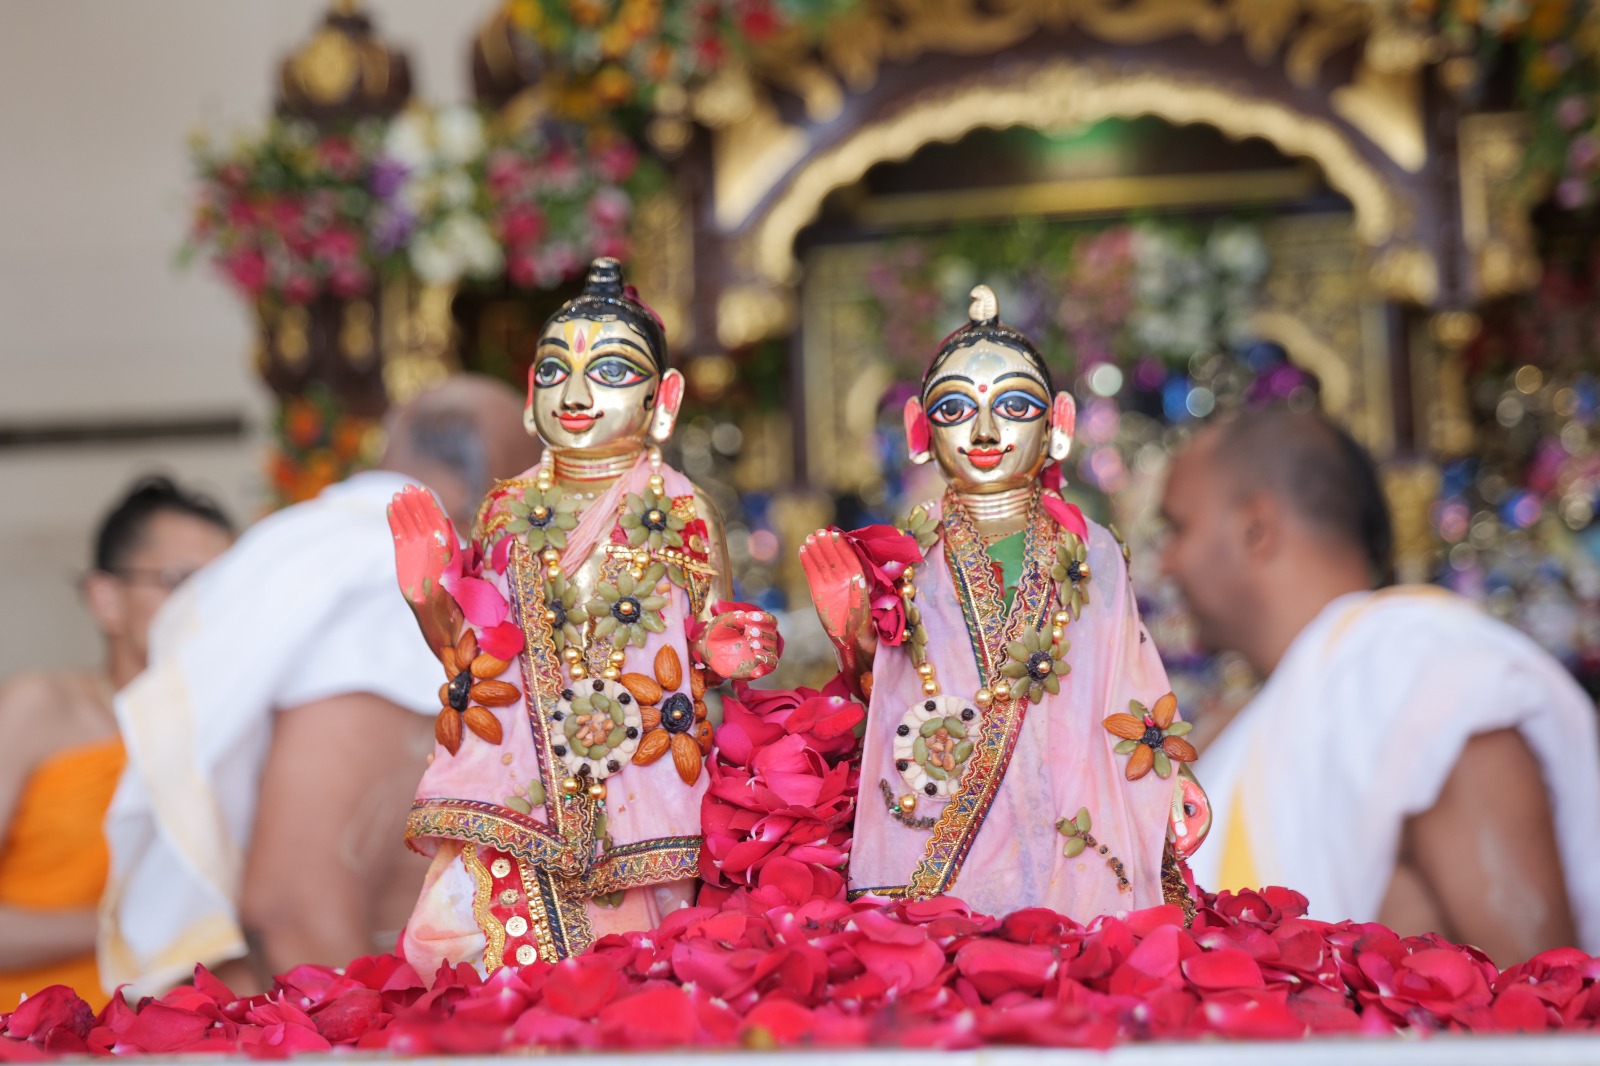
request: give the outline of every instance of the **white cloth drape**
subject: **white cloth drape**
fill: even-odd
[[[1250,860],[1261,883],[1287,886],[1307,895],[1313,919],[1374,921],[1392,876],[1404,820],[1432,807],[1466,743],[1474,735],[1510,727],[1518,729],[1539,761],[1550,798],[1568,892],[1583,950],[1600,953],[1600,746],[1594,705],[1561,666],[1526,636],[1443,590],[1421,587],[1352,594],[1335,599],[1299,635],[1256,697],[1203,752],[1195,768],[1213,804],[1213,835],[1190,861],[1198,882],[1207,889],[1257,887],[1226,884],[1230,833],[1245,832]]]
[[[366,472],[331,487],[314,499],[266,518],[246,533],[232,549],[177,590],[152,627],[150,667],[116,697],[117,716],[129,759],[106,820],[113,867],[101,910],[99,965],[108,990],[128,982],[138,994],[157,993],[190,976],[196,961],[211,965],[246,954],[235,905],[255,817],[259,781],[271,739],[272,712],[345,693],[369,692],[424,714],[436,711],[439,668],[398,588],[385,507],[408,480],[389,472]]]

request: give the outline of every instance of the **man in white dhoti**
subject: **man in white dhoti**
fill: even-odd
[[[1389,521],[1373,465],[1353,439],[1320,416],[1270,408],[1203,429],[1173,463],[1162,504],[1169,531],[1162,567],[1178,583],[1210,648],[1237,650],[1266,681],[1259,693],[1201,754],[1197,767],[1214,807],[1213,839],[1190,860],[1198,881],[1211,890],[1282,884],[1305,893],[1315,919],[1380,921],[1407,935],[1431,931],[1481,947],[1503,966],[1559,944],[1600,952],[1600,751],[1594,705],[1556,662],[1526,637],[1450,593],[1429,586],[1375,589],[1389,562]]]
[[[118,695],[116,710],[129,761],[106,821],[113,870],[101,910],[99,962],[107,990],[128,982],[138,994],[156,993],[190,976],[197,961],[221,972],[239,991],[265,987],[266,976],[300,963],[342,964],[356,956],[390,948],[420,888],[427,862],[404,849],[403,829],[413,789],[431,745],[440,673],[398,588],[386,506],[403,485],[427,484],[464,529],[494,476],[509,476],[535,461],[514,391],[490,379],[461,377],[425,394],[393,415],[381,469],[361,473],[261,522],[171,598],[153,625],[149,668]]]

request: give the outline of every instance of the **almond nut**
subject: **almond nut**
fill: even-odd
[[[481,653],[472,660],[470,667],[471,672],[475,678],[484,679],[490,679],[497,678],[507,670],[509,663],[486,653]]]
[[[670,736],[663,730],[657,729],[644,735],[631,761],[636,765],[649,765],[657,761],[665,754],[670,742]]]
[[[670,645],[663,645],[656,654],[654,664],[655,676],[664,690],[677,691],[682,683],[683,677],[682,662],[677,650]]]
[[[458,752],[461,741],[461,717],[459,713],[447,707],[436,716],[435,731],[436,740],[453,756]]]
[[[503,736],[501,724],[492,712],[481,706],[470,706],[462,716],[467,727],[475,734],[490,744],[499,744]]]
[[[487,707],[505,706],[515,702],[520,698],[521,693],[515,685],[507,682],[495,680],[482,680],[473,684],[470,691],[473,699]]]
[[[672,736],[671,745],[674,764],[681,779],[688,785],[693,785],[700,775],[703,759],[700,745],[689,734],[677,734]]]
[[[661,725],[662,715],[660,708],[655,706],[643,706],[640,708],[642,729],[653,730]]]
[[[646,675],[637,672],[621,674],[619,682],[642,707],[657,704],[662,700],[664,693],[662,685]]]

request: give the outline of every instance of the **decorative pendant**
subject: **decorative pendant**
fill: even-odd
[[[638,746],[641,733],[641,716],[638,704],[629,691],[617,682],[601,679],[586,679],[565,690],[550,714],[557,736],[552,751],[571,775],[600,781],[620,771],[631,759]]]
[[[948,796],[954,791],[971,756],[982,720],[982,713],[973,703],[954,696],[944,695],[925,699],[909,707],[896,729],[893,750],[896,770],[915,795],[929,797]]]

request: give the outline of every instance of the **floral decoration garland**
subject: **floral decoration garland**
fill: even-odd
[[[557,102],[570,112],[584,117],[609,108],[652,105],[662,86],[682,87],[711,77],[733,58],[748,55],[771,41],[797,35],[818,40],[829,18],[850,12],[861,0],[697,0],[690,2],[655,0],[512,0],[505,6],[512,26],[531,37],[539,53],[557,59],[562,77]]]
[[[431,111],[415,105],[389,121],[367,120],[333,133],[296,120],[274,119],[255,138],[241,138],[223,150],[200,138],[193,149],[200,186],[184,256],[206,255],[243,298],[302,305],[324,295],[350,299],[369,293],[380,279],[410,273],[428,285],[500,279],[522,288],[551,288],[575,276],[596,255],[626,256],[634,202],[664,181],[660,167],[642,158],[629,139],[608,126],[545,122],[509,126],[463,106]]]
[[[328,486],[341,480],[375,458],[381,439],[380,422],[348,413],[327,387],[316,386],[284,400],[274,415],[272,428],[275,444],[269,465],[273,506],[282,507],[313,498]]]

